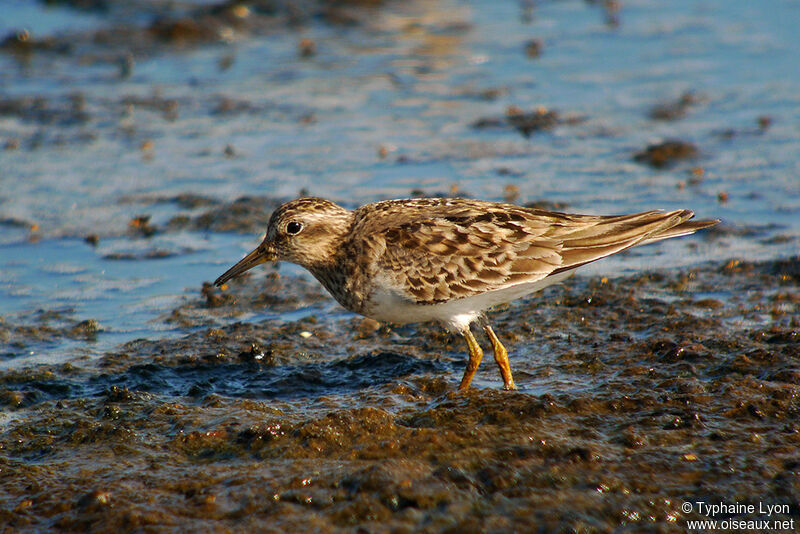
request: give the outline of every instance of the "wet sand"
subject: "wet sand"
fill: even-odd
[[[0,438],[2,450],[3,521],[10,527],[108,531],[155,528],[280,531],[296,529],[390,531],[608,531],[620,529],[672,532],[700,514],[680,511],[683,501],[788,503],[792,511],[770,519],[790,519],[798,514],[798,403],[800,313],[800,257],[786,260],[754,263],[733,260],[680,271],[660,271],[615,279],[579,278],[492,314],[493,324],[509,347],[519,391],[505,392],[492,362],[484,362],[469,393],[455,391],[464,361],[461,339],[430,326],[391,328],[354,317],[321,326],[312,317],[278,326],[272,321],[206,328],[179,339],[135,340],[99,360],[0,373],[7,422]],[[222,294],[213,288],[173,312],[176,319],[192,324],[192,316],[226,315],[270,305],[289,308],[328,297],[296,280],[270,273],[234,284]],[[26,325],[4,325],[2,336],[13,335]]]
[[[778,511],[719,515],[715,519],[800,521],[798,386],[800,382],[800,197],[796,186],[797,116],[796,36],[749,3],[623,5],[618,2],[475,2],[305,1],[138,2],[65,0],[33,22],[57,21],[57,31],[7,27],[0,44],[0,531],[393,532],[684,532],[690,520],[708,518],[697,502],[778,506]],[[619,254],[565,283],[492,312],[491,323],[508,348],[518,391],[506,392],[492,360],[487,357],[467,393],[456,392],[467,358],[462,338],[433,325],[384,326],[342,311],[313,279],[292,266],[264,266],[218,290],[208,282],[253,246],[275,206],[301,192],[329,196],[349,206],[395,196],[457,195],[508,201],[555,210],[600,213],[691,207],[702,218],[721,217],[724,223],[691,237]],[[793,8],[781,4],[773,12],[792,21]]]

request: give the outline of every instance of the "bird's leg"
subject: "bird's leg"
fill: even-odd
[[[483,356],[483,352],[477,341],[468,326],[464,331],[461,332],[467,343],[469,351],[469,360],[459,387],[459,391],[466,391],[468,388],[481,362]]]
[[[508,390],[512,390],[516,389],[511,372],[507,351],[503,345],[497,337],[488,323],[483,325],[484,331],[488,337],[492,345],[494,353],[494,357],[499,369],[504,382],[504,389]]]

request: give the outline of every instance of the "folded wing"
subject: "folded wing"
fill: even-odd
[[[410,299],[418,303],[437,303],[542,280],[548,276],[573,270],[586,264],[637,245],[689,234],[719,221],[690,221],[694,214],[688,210],[666,212],[654,211],[618,216],[595,216],[575,215],[467,200],[451,201],[438,205],[425,204],[416,217],[407,218],[400,224],[390,224],[376,228],[369,240],[382,243],[378,266],[395,278],[390,282]],[[403,215],[409,216],[407,204]]]

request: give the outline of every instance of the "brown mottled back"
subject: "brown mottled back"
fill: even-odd
[[[411,199],[380,202],[356,209],[352,229],[347,238],[346,253],[370,264],[362,265],[363,272],[373,275],[379,271],[393,278],[397,287],[407,287],[407,298],[421,304],[431,304],[540,280],[551,274],[570,270],[637,244],[689,233],[714,223],[685,223],[694,214],[687,210],[666,213],[657,211],[618,216],[597,216],[573,215],[519,207],[514,205],[463,199]]]

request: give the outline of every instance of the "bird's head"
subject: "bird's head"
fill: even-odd
[[[302,266],[310,270],[333,261],[340,243],[350,230],[353,220],[353,213],[325,199],[309,197],[297,199],[284,204],[274,211],[269,221],[265,238],[260,245],[222,275],[214,283],[218,286],[258,265],[270,261],[288,261]]]

